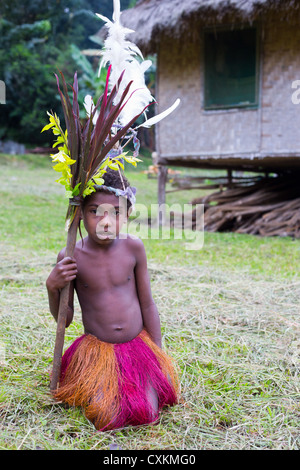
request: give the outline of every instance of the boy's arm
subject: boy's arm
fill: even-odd
[[[74,310],[73,306],[74,296],[74,279],[76,278],[77,270],[76,261],[72,258],[66,257],[65,259],[63,256],[63,252],[60,252],[57,259],[57,263],[51,272],[46,282],[46,285],[48,293],[49,305],[50,311],[57,322],[59,308],[60,296],[60,292],[63,287],[69,283],[70,283],[69,296],[69,305],[67,315],[66,328],[70,324],[73,318]]]
[[[136,240],[136,258],[137,260],[135,269],[135,273],[137,292],[141,308],[144,326],[154,342],[161,348],[162,346],[162,342],[160,320],[157,308],[152,296],[149,275],[147,267],[147,260],[144,246],[141,240]]]

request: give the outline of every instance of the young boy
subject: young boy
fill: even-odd
[[[119,235],[122,225],[126,219],[134,199],[134,193],[126,178],[114,170],[108,170],[104,177],[105,181],[104,186],[97,187],[96,192],[85,198],[81,208],[83,222],[87,232],[86,238],[77,242],[73,258],[68,257],[64,258],[64,249],[59,253],[57,263],[46,281],[50,310],[56,321],[58,314],[60,290],[70,281],[70,292],[69,307],[66,326],[69,326],[73,318],[73,302],[75,289],[81,307],[84,334],[69,347],[62,358],[60,386],[54,394],[55,398],[70,405],[83,407],[86,415],[99,431],[153,422],[158,418],[159,410],[166,405],[172,405],[177,402],[178,384],[176,373],[171,360],[161,349],[161,333],[159,315],[151,293],[145,250],[142,241],[129,235]]]

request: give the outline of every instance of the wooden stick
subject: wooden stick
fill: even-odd
[[[69,298],[70,282],[61,290],[58,316],[57,320],[57,324],[55,344],[53,359],[53,366],[50,384],[50,390],[54,391],[58,388],[61,368],[61,363],[64,341],[65,331],[67,316]],[[71,225],[68,231],[65,257],[69,256],[73,256],[76,240],[80,217],[80,209],[77,205],[75,209],[75,214]]]

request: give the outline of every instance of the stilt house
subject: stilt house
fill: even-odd
[[[136,32],[129,37],[146,53],[157,53],[157,76],[156,97],[160,111],[170,105],[179,96],[182,105],[171,115],[156,126],[156,146],[161,179],[165,177],[164,167],[175,165],[208,168],[264,170],[273,171],[280,169],[300,169],[300,45],[300,2],[296,0],[140,0],[135,7],[122,13],[122,23]]]

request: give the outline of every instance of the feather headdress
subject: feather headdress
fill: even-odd
[[[124,72],[124,79],[121,85],[116,100],[120,96],[129,82],[132,81],[132,94],[119,116],[119,121],[122,126],[128,122],[139,112],[147,107],[154,99],[145,83],[145,73],[152,65],[152,60],[144,60],[143,56],[139,48],[132,42],[127,39],[127,35],[133,33],[134,31],[123,26],[121,22],[120,0],[114,0],[114,6],[113,21],[100,14],[96,14],[100,19],[104,21],[108,30],[108,35],[104,43],[104,49],[102,53],[102,58],[99,69],[99,75],[103,66],[110,63],[112,70],[110,80],[110,89],[116,84],[121,73]],[[140,125],[140,127],[150,127],[158,122],[176,109],[180,102],[178,98],[169,109]]]

